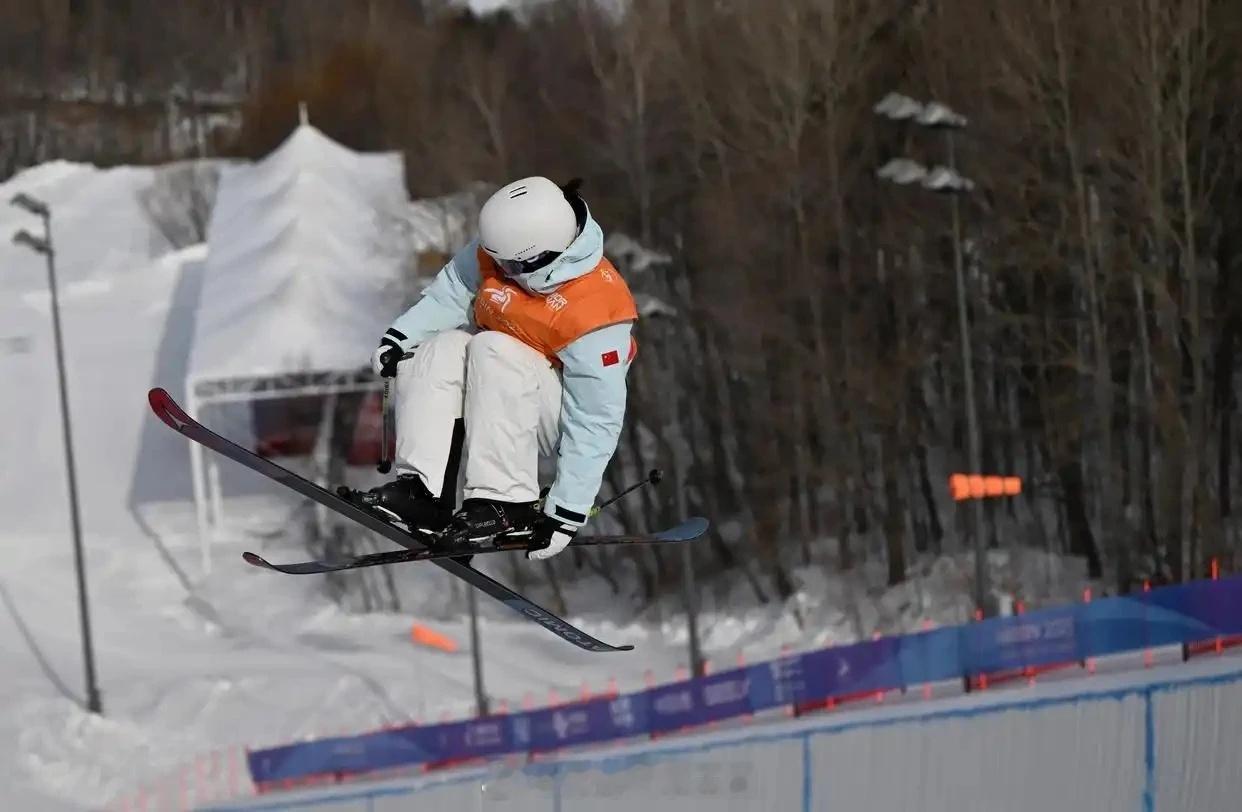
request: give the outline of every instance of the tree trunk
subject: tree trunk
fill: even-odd
[[[906,574],[905,541],[906,530],[899,483],[899,474],[900,466],[891,456],[893,440],[881,447],[889,453],[889,458],[881,457],[882,472],[884,479],[885,510],[884,530],[887,558],[887,582],[889,586],[895,586],[903,582]]]
[[[1065,506],[1065,516],[1071,544],[1070,549],[1071,554],[1085,558],[1088,565],[1088,577],[1094,579],[1102,578],[1103,570],[1097,546],[1093,536],[1087,514],[1080,463],[1076,454],[1072,459],[1061,464],[1057,470],[1063,491]]]

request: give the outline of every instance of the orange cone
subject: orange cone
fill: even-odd
[[[452,654],[458,650],[458,645],[454,640],[443,634],[435,631],[428,627],[416,622],[411,627],[411,641],[418,645],[443,651]]]

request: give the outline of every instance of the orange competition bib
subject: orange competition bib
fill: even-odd
[[[529,293],[506,277],[489,255],[478,249],[480,283],[473,307],[475,322],[480,328],[506,333],[539,351],[555,366],[560,367],[555,353],[585,334],[609,325],[637,319],[637,310],[631,294],[622,276],[606,258],[602,258],[593,270],[582,276],[564,283],[554,292],[544,296]],[[636,348],[632,339],[627,362],[633,358]]]

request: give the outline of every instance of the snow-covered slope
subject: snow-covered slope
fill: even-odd
[[[48,298],[42,259],[8,240],[17,228],[39,229],[38,221],[13,207],[0,208],[0,631],[0,808],[25,810],[93,808],[167,774],[199,753],[242,745],[260,746],[320,734],[364,730],[386,722],[469,713],[474,699],[469,654],[418,650],[408,640],[415,619],[466,643],[464,588],[434,568],[394,568],[403,611],[355,616],[324,597],[321,580],[282,577],[243,566],[237,555],[246,547],[286,560],[304,555],[287,531],[294,499],[273,489],[231,488],[248,493],[228,515],[245,517],[217,539],[214,572],[204,579],[195,545],[185,442],[146,413],[145,391],[158,383],[181,397],[205,258],[202,245],[174,251],[139,200],[159,170],[131,168],[105,170],[60,162],[33,168],[0,185],[0,200],[23,190],[52,204],[96,655],[105,715],[99,719],[81,711],[82,666]],[[795,572],[803,588],[788,607],[755,608],[743,589],[724,583],[706,589],[703,633],[708,654],[721,664],[773,655],[785,644],[800,647],[916,627],[924,617],[948,622],[964,615],[965,560],[920,561],[925,576],[918,584],[885,591],[878,569],[842,579],[825,562]],[[649,670],[656,680],[669,680],[685,658],[685,625],[675,597],[638,619],[629,595],[614,595],[602,581],[586,579],[566,590],[570,614],[604,639],[637,644],[633,654],[607,657],[583,653],[488,601],[482,601],[486,689],[511,703],[577,694],[584,682],[598,691],[614,676],[621,690],[640,688]],[[1070,597],[1080,574],[1051,560],[997,557],[995,577],[1052,583]],[[513,581],[513,562],[496,562],[499,577]],[[241,472],[226,466],[221,475],[235,483]]]

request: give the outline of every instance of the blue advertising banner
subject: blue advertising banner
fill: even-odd
[[[961,665],[963,658],[961,650],[963,635],[959,627],[948,627],[899,637],[897,652],[898,663],[904,685],[914,685],[950,679],[961,676]]]
[[[657,687],[645,692],[648,711],[648,733],[664,733],[748,714],[756,710],[752,697],[752,673],[758,672],[760,680],[771,679],[761,666],[731,670],[699,679]]]
[[[540,710],[423,727],[407,727],[254,751],[249,754],[250,774],[258,787],[323,775],[346,775],[397,767],[559,749],[631,737],[657,735],[777,707],[1011,669],[1058,664],[1148,647],[1196,642],[1242,633],[1242,577],[1166,587],[1137,595],[1105,599],[918,633],[823,649],[619,696],[593,699]]]
[[[510,721],[519,727],[519,738],[528,741],[527,751],[544,751],[577,746],[603,740],[622,738],[643,733],[641,726],[644,721],[640,713],[635,714],[631,697],[627,696],[625,702],[601,698],[531,712],[510,717]],[[613,701],[619,702],[618,708],[613,708]]]
[[[802,670],[804,674],[804,688],[799,701],[808,701],[902,686],[903,680],[899,653],[901,638],[892,637],[842,646],[834,647],[802,655]]]
[[[1085,656],[1080,640],[1080,611],[1090,605],[1070,605],[1012,617],[991,619],[958,627],[961,638],[961,656],[958,674],[972,674],[1079,660]]]
[[[511,733],[511,726],[505,717],[487,717],[464,722],[443,724],[421,729],[429,735],[423,739],[429,750],[437,756],[436,760],[454,760],[483,757],[511,752],[514,748]]]

